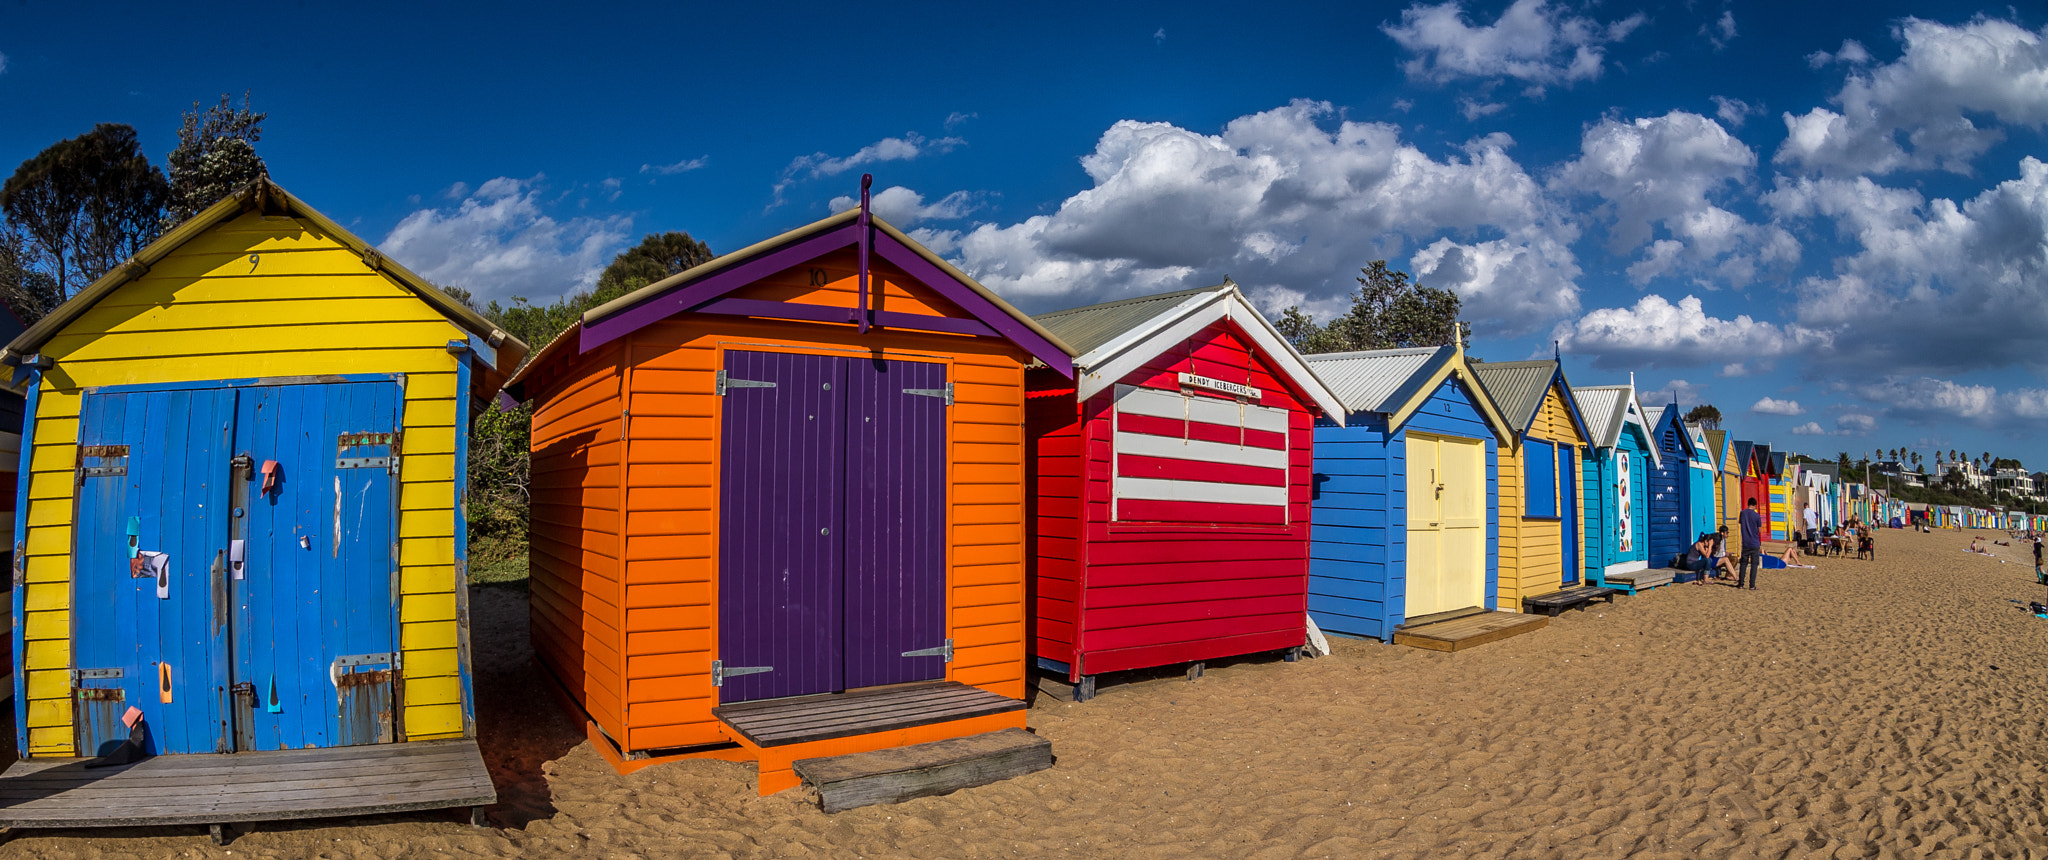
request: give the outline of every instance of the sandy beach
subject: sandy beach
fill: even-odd
[[[756,798],[750,766],[708,761],[657,766],[623,778],[606,767],[543,689],[530,666],[522,591],[479,588],[474,605],[481,738],[501,796],[491,829],[471,828],[452,812],[260,826],[220,849],[198,827],[20,833],[0,847],[0,858],[597,856],[601,857],[1244,857],[2010,857],[2048,854],[2043,807],[2048,626],[2010,601],[2046,598],[2025,547],[1991,547],[2000,559],[1965,554],[1972,533],[1885,531],[1878,560],[1820,559],[1815,570],[1765,571],[1761,592],[1680,584],[1555,619],[1546,630],[1453,655],[1340,639],[1333,655],[1294,664],[1258,661],[1211,667],[1206,677],[1110,685],[1086,705],[1037,698],[1029,724],[1054,744],[1054,769],[957,794],[825,816],[799,792]]]

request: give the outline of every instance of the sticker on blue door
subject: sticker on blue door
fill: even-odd
[[[952,652],[944,634],[944,431],[950,395],[942,364],[830,356],[728,351],[718,387],[722,395],[719,652],[712,671],[724,703],[835,692],[852,688],[942,678]]]
[[[81,409],[77,537],[75,551],[77,722],[80,752],[95,755],[130,736],[120,717],[131,707],[139,710],[150,753],[187,753],[342,746],[398,740],[399,671],[395,619],[396,482],[401,441],[397,428],[402,396],[396,381],[159,391],[88,392]]]

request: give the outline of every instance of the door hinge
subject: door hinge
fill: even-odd
[[[87,680],[108,680],[124,678],[124,668],[102,668],[100,669],[80,669],[74,670],[74,679],[73,686],[77,686],[79,682]]]
[[[129,447],[125,445],[97,445],[95,446],[83,446],[78,449],[78,459],[79,479],[82,484],[84,478],[117,476],[125,476]],[[85,464],[88,459],[99,460],[103,465],[89,466]]]
[[[900,656],[907,657],[941,656],[944,662],[951,663],[954,656],[953,639],[947,638],[942,646],[903,652]]]
[[[944,403],[949,406],[954,403],[954,387],[952,383],[947,383],[943,388],[935,389],[903,389],[903,393],[911,395],[934,397],[943,399]]]
[[[716,374],[716,394],[723,397],[730,388],[774,388],[778,386],[775,382],[731,378],[726,370],[719,370]]]
[[[712,664],[712,682],[714,687],[722,687],[724,679],[728,677],[772,672],[775,667],[767,666],[726,667],[721,660],[714,660]]]

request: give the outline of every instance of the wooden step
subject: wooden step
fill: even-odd
[[[945,794],[1049,768],[1053,762],[1049,742],[1020,728],[855,754],[796,760],[792,766],[799,776],[818,791],[821,809],[829,814],[864,806]]]
[[[1422,625],[1397,628],[1393,638],[1394,644],[1407,645],[1428,650],[1454,652],[1547,627],[1548,619],[1543,616],[1493,611]]]
[[[1610,588],[1594,586],[1576,586],[1547,594],[1524,598],[1524,611],[1532,613],[1540,611],[1554,618],[1564,609],[1582,606],[1594,600],[1604,600],[1611,604],[1617,591]]]

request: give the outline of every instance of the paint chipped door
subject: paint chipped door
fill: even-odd
[[[233,711],[237,749],[271,750],[387,743],[400,739],[397,710],[402,689],[395,618],[398,503],[394,492],[403,444],[397,432],[403,395],[395,381],[254,387],[241,390],[237,407],[232,492],[237,515],[232,517],[229,550],[241,554],[241,569],[230,577],[234,630]]]
[[[143,712],[151,753],[212,753],[230,750],[223,696],[226,686],[225,609],[215,592],[224,586],[222,558],[228,508],[226,463],[236,395],[223,390],[87,392],[81,406],[76,477],[78,508],[73,562],[75,719],[80,754],[103,755],[130,736],[120,717],[131,706]]]

